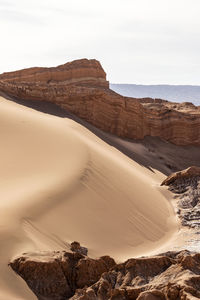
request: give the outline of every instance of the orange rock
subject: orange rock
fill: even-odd
[[[0,75],[0,90],[10,96],[25,100],[44,101],[51,102],[85,120],[100,129],[124,138],[135,139],[142,139],[146,136],[155,136],[178,145],[200,145],[200,107],[197,107],[190,103],[172,103],[164,100],[147,98],[141,99],[131,98],[122,96],[109,89],[109,84],[106,80],[106,75],[99,62],[95,60],[82,59],[53,68],[33,68],[14,72],[6,73]]]
[[[13,72],[4,73],[0,75],[0,80],[3,80],[4,82],[25,83],[36,83],[36,82],[48,84],[54,82],[65,82],[65,84],[70,84],[78,82],[81,83],[85,82],[88,83],[97,83],[98,86],[103,86],[108,88],[109,84],[106,80],[106,74],[101,65],[98,61],[94,59],[90,60],[86,59],[79,59],[81,60],[76,60],[57,67],[47,68],[38,67],[25,69]]]

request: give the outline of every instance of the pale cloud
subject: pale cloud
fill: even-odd
[[[199,39],[200,29],[200,20],[199,16],[200,6],[200,0],[86,0],[0,0],[0,17],[1,39],[0,53],[1,57],[0,72],[33,66],[51,66],[64,63],[71,60],[84,57],[99,59],[107,72],[109,81],[120,83],[151,83],[198,84],[199,77],[198,72],[200,65],[200,43]]]

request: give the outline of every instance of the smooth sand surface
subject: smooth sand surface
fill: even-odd
[[[64,249],[69,250],[69,243],[76,240],[88,248],[90,256],[110,255],[119,261],[135,256],[139,256],[156,252],[163,248],[177,230],[176,218],[168,198],[168,193],[158,186],[165,176],[157,171],[152,171],[136,163],[114,148],[104,142],[84,127],[71,120],[57,117],[38,112],[7,100],[0,97],[0,130],[1,136],[0,159],[0,244],[0,300],[23,299],[30,300],[36,298],[28,288],[22,279],[13,272],[7,265],[10,259],[23,252],[39,250],[55,250]]]

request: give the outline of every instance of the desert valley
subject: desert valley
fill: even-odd
[[[0,110],[1,146],[0,151],[1,167],[0,171],[1,185],[0,192],[1,198],[0,239],[1,243],[0,268],[0,300],[25,300],[38,299],[43,300],[136,299],[140,300],[173,299],[200,299],[200,272],[199,235],[200,217],[199,212],[200,202],[200,107],[188,102],[182,103],[175,103],[160,99],[125,97],[111,90],[104,70],[97,60],[80,59],[53,68],[32,68],[0,74]]]

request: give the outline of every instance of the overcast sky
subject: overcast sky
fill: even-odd
[[[95,58],[99,60],[107,73],[108,80],[113,83],[130,83],[153,84],[165,83],[172,84],[200,84],[200,0],[0,0],[0,73],[32,66],[55,66],[78,58]]]

